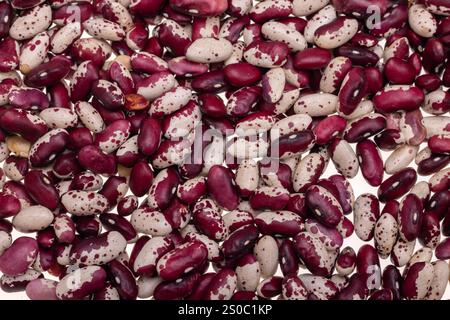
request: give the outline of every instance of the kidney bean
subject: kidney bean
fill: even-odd
[[[10,275],[12,276],[24,273],[33,263],[37,255],[38,251],[38,245],[35,239],[27,237],[19,237],[12,243],[10,247],[6,249],[0,257],[0,271],[5,275]]]
[[[293,187],[296,192],[304,192],[312,185],[316,183],[323,172],[325,168],[325,162],[322,156],[315,153],[311,153],[302,159],[297,165],[293,174]]]
[[[354,214],[355,232],[360,239],[367,241],[373,238],[375,226],[378,219],[380,215],[379,203],[377,198],[374,195],[367,193],[361,195],[356,199],[354,207]]]
[[[322,276],[329,276],[331,273],[334,266],[335,260],[337,256],[337,252],[331,251],[327,251],[325,247],[321,243],[317,236],[315,236],[307,232],[299,232],[294,238],[294,245],[297,252],[300,258],[305,264],[308,270],[315,275]]]
[[[339,138],[335,138],[329,146],[329,150],[331,155],[331,158],[337,169],[341,174],[348,178],[354,177],[357,173],[359,169],[359,165],[357,157],[355,153],[347,141]]]
[[[383,179],[383,162],[380,154],[376,147],[375,143],[369,140],[363,140],[357,143],[356,152],[358,158],[362,173],[364,177],[369,184],[373,186],[379,186]]]
[[[18,198],[13,195],[3,192],[1,193],[0,194],[0,199],[3,205],[0,208],[0,215],[3,219],[4,218],[10,217],[15,215],[18,214],[21,208],[21,204]]]
[[[57,300],[56,291],[56,287],[59,282],[47,279],[39,278],[30,281],[26,286],[26,294],[30,300]]]
[[[401,298],[400,287],[401,289],[401,284],[403,280],[401,275],[399,271],[396,267],[392,265],[388,265],[383,271],[382,278],[383,288],[391,290],[392,291],[394,300],[398,300]]]
[[[227,237],[222,244],[221,249],[225,257],[231,259],[236,257],[252,248],[258,237],[259,231],[254,225],[250,224],[249,225],[245,225],[237,229],[230,234]]]
[[[278,67],[284,64],[287,58],[289,50],[288,46],[284,43],[277,41],[264,41],[261,40],[251,43],[245,50],[243,55],[245,60],[249,63],[253,65],[258,67],[269,68]]]
[[[260,214],[255,218],[255,222],[259,229],[261,233],[266,234],[277,234],[291,236],[289,235],[294,235],[299,232],[302,228],[302,220],[298,215],[293,213],[289,211],[268,211]]]
[[[259,283],[260,273],[260,269],[259,263],[255,256],[255,255],[249,253],[240,258],[238,264],[236,268],[237,283],[237,287],[239,290],[250,291],[255,291]]]
[[[30,196],[36,203],[41,205],[51,210],[55,210],[59,205],[59,195],[57,192],[48,176],[41,171],[37,170],[31,170],[25,175],[24,184],[26,190]]]
[[[303,274],[298,277],[303,282],[309,293],[314,295],[317,299],[322,300],[329,300],[333,299],[339,290],[337,286],[331,280],[324,277],[310,274]],[[307,297],[310,298],[310,296]]]
[[[245,225],[248,225],[253,223],[254,219],[251,213],[237,209],[230,212],[222,216],[225,225],[228,231],[228,234],[230,234],[241,227]]]
[[[204,244],[198,241],[193,241],[181,245],[162,256],[157,263],[156,269],[160,277],[166,280],[174,280],[192,270],[194,270],[200,267],[207,257],[208,252]]]
[[[423,102],[425,98],[423,92],[419,88],[411,86],[406,86],[394,85],[386,88],[376,94],[373,101],[375,107],[377,111],[384,112],[390,112],[402,110],[411,111],[416,110]]]
[[[351,274],[355,268],[356,264],[356,255],[354,251],[351,247],[345,247],[339,254],[339,255],[336,260],[336,271],[337,271],[339,275],[346,276]]]
[[[17,292],[25,290],[28,283],[41,277],[42,277],[41,272],[32,269],[28,269],[27,271],[22,274],[16,275],[3,275],[0,280],[1,282],[1,287],[3,291],[8,292]]]
[[[415,183],[417,179],[417,175],[413,168],[406,168],[396,173],[384,181],[380,186],[378,190],[378,197],[381,202],[387,202],[385,201],[396,199],[407,193],[412,187]]]
[[[306,192],[306,203],[310,209],[321,222],[331,227],[335,227],[341,219],[343,213],[342,208],[339,203],[333,195],[326,189],[322,187],[317,185],[312,185]]]
[[[108,263],[118,257],[124,250],[126,246],[126,240],[118,231],[111,231],[95,237],[83,239],[75,243],[71,248],[69,256],[71,264],[82,266],[97,265]]]
[[[136,300],[138,293],[138,288],[134,277],[130,270],[123,264],[117,260],[113,260],[107,264],[107,270],[108,274],[112,281],[113,285],[117,290],[121,299],[128,300]]]
[[[403,297],[410,300],[415,299],[423,299],[426,295],[431,286],[433,278],[434,271],[433,267],[430,263],[422,262],[417,262],[410,267],[403,281],[401,291]]]
[[[58,299],[67,300],[78,300],[84,298],[84,297],[97,291],[103,287],[107,276],[106,272],[101,267],[95,266],[88,266],[83,268],[77,269],[71,273],[67,274],[56,286],[56,295]]]
[[[37,231],[42,230],[49,226],[53,221],[54,217],[51,211],[45,207],[38,205],[24,208],[16,215],[14,217],[12,221],[14,227],[19,231],[24,233],[28,233]]]

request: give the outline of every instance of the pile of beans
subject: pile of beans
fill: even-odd
[[[202,300],[305,299],[369,299],[373,300],[442,299],[448,286],[450,250],[450,40],[450,2],[446,0],[78,0],[9,0],[0,2],[0,163],[0,284],[5,292],[25,291],[29,299],[134,299],[138,298]],[[375,192],[359,192],[367,186]]]

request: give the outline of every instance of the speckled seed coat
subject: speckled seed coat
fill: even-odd
[[[373,236],[374,230],[379,214],[379,207],[377,198],[371,194],[362,194],[355,200],[354,209],[354,221],[355,233],[361,240],[366,241],[370,240]]]
[[[99,265],[108,263],[116,258],[125,250],[127,243],[124,237],[118,231],[111,231],[97,237],[83,239],[73,245],[70,251],[70,263],[80,266]]]
[[[391,252],[395,244],[397,238],[398,230],[398,225],[396,219],[389,213],[385,213],[380,216],[376,224],[374,231],[375,245],[379,255],[383,258],[387,258]]]
[[[277,244],[274,238],[270,236],[266,235],[259,239],[254,248],[254,254],[259,264],[261,275],[264,278],[268,278],[274,275],[277,269],[278,265],[278,260],[279,252]]]
[[[307,114],[312,117],[316,117],[325,116],[336,112],[338,101],[338,97],[335,95],[327,93],[314,93],[312,94],[308,94],[301,97],[295,102],[294,109],[295,113]]]
[[[9,31],[9,35],[14,39],[19,40],[24,40],[29,39],[33,37],[37,34],[47,29],[50,25],[52,21],[52,11],[50,6],[45,4],[41,6],[37,6],[32,9],[16,19],[11,26]]]
[[[102,195],[91,191],[73,190],[64,194],[61,198],[61,202],[67,210],[69,212],[75,215],[83,216],[86,215],[99,214],[104,212],[108,209],[109,205],[107,199]]]
[[[136,231],[142,233],[154,236],[164,236],[168,234],[172,231],[172,227],[162,213],[158,211],[154,211],[148,208],[145,208],[136,210],[132,213],[130,221]]]
[[[409,10],[408,19],[409,24],[412,30],[420,36],[427,38],[432,37],[436,33],[437,27],[437,23],[435,19],[431,13],[426,9],[424,5],[419,4],[415,4],[410,6]]]
[[[227,40],[223,38],[218,39],[210,38],[201,38],[194,41],[188,48],[186,54],[186,58],[191,61],[201,63],[215,63],[222,62],[229,58],[233,52],[233,48],[231,43]]]

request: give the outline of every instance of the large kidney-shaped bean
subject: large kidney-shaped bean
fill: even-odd
[[[416,239],[419,234],[422,225],[423,213],[423,208],[422,201],[414,194],[408,194],[400,203],[398,219],[399,227],[399,235],[406,241],[412,241]]]
[[[89,295],[99,290],[104,286],[107,276],[107,275],[104,269],[98,266],[87,266],[76,270],[66,275],[56,286],[56,296],[62,300],[80,300]]]
[[[239,199],[235,185],[234,179],[229,169],[219,165],[215,165],[209,169],[207,184],[209,193],[218,204],[228,210],[232,210],[236,209],[239,202]]]
[[[404,278],[401,289],[402,297],[409,300],[420,300],[424,298],[431,287],[432,282],[434,274],[434,270],[431,263],[423,262],[417,262],[410,267],[407,272]]]
[[[285,43],[277,41],[261,41],[256,41],[249,45],[244,52],[244,59],[249,63],[255,66],[265,68],[271,68],[278,67],[284,64],[287,58],[289,52],[289,48]]]
[[[411,168],[406,168],[394,174],[387,179],[383,181],[378,190],[378,197],[381,202],[385,202],[387,201],[396,199],[406,194],[412,187],[416,182],[417,178],[417,174],[415,170]]]
[[[18,237],[11,245],[0,257],[0,271],[5,275],[10,275],[12,276],[21,274],[25,272],[33,263],[38,253],[38,244],[36,240],[32,238],[28,237]]]
[[[156,211],[152,209],[144,207],[136,210],[132,213],[130,221],[137,233],[141,233],[148,234],[154,236],[164,236],[169,234],[173,230],[170,223],[162,212]]]
[[[30,196],[36,203],[44,206],[51,210],[56,210],[59,204],[59,195],[49,177],[41,171],[37,170],[31,170],[25,175],[24,184],[27,191]]]
[[[14,227],[19,231],[25,233],[35,232],[46,228],[52,223],[54,218],[53,214],[50,210],[42,206],[39,205],[35,206],[31,206],[27,208],[24,208],[14,217],[12,222]]]
[[[31,147],[29,156],[30,162],[33,166],[37,167],[41,167],[46,165],[53,161],[57,154],[61,153],[64,149],[68,141],[68,134],[66,130],[62,129],[55,129],[48,132],[37,140]]]
[[[343,216],[342,208],[339,203],[333,195],[326,189],[322,187],[317,185],[312,185],[306,192],[306,203],[318,220],[328,226],[333,227],[337,226],[341,220]]]
[[[422,90],[416,87],[412,86],[397,85],[393,85],[384,88],[375,95],[373,99],[373,102],[376,110],[383,113],[387,113],[399,111],[403,110],[408,111],[412,111],[418,109],[425,100],[425,96]]]
[[[384,170],[383,167],[383,161],[375,143],[370,140],[363,140],[357,143],[356,152],[361,169],[361,171],[365,179],[370,185],[374,186],[378,186],[382,183]]]
[[[160,258],[157,264],[156,269],[160,277],[166,280],[175,280],[187,273],[200,267],[207,258],[208,254],[208,251],[206,247],[202,242],[196,241],[192,241],[181,245],[171,251],[170,251]]]
[[[67,210],[69,212],[75,215],[80,216],[99,214],[104,212],[108,209],[109,205],[107,198],[101,194],[90,191],[72,190],[64,194],[61,198],[61,202]]]
[[[377,198],[374,195],[367,193],[361,195],[356,199],[354,207],[354,216],[355,232],[358,237],[364,241],[372,239],[374,232],[375,225],[380,215],[379,202]]]
[[[50,5],[45,4],[40,6],[37,6],[30,10],[13,21],[9,31],[9,35],[13,38],[17,40],[25,40],[31,38],[37,34],[47,29],[50,25],[52,21],[52,11]]]
[[[100,174],[111,175],[115,173],[117,169],[116,159],[114,155],[110,154],[109,155],[102,152],[102,150],[98,146],[92,145],[87,145],[79,150],[78,155],[78,160],[81,166],[94,172]]]
[[[254,220],[259,229],[262,234],[292,236],[296,234],[303,229],[303,222],[301,218],[296,214],[292,212],[288,211],[267,211],[258,215]]]
[[[155,208],[164,209],[169,205],[170,201],[175,194],[179,183],[179,178],[178,174],[175,169],[169,168],[160,171],[153,181],[148,194],[148,204],[151,208]]]
[[[96,237],[83,239],[73,244],[70,250],[70,254],[69,255],[71,263],[80,266],[97,265],[101,265],[113,260],[119,256],[125,249],[127,243],[124,237],[117,231],[111,231]]]
[[[334,268],[335,260],[337,257],[337,251],[327,251],[326,247],[322,243],[319,238],[307,232],[300,232],[295,236],[294,241],[294,245],[297,253],[301,259],[305,264],[309,271],[315,275],[320,276],[329,276]]]

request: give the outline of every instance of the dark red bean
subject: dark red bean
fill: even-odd
[[[50,180],[46,174],[39,170],[32,170],[25,175],[24,183],[25,187],[28,193],[35,202],[46,207],[51,210],[55,210],[59,205],[59,195],[53,184]]]
[[[296,69],[313,70],[325,68],[331,60],[332,58],[331,54],[328,50],[319,48],[308,48],[296,54],[293,61],[293,64]]]
[[[138,289],[135,278],[129,269],[122,263],[116,260],[110,261],[107,266],[107,272],[111,281],[113,285],[117,290],[122,300],[136,300],[138,293]]]
[[[402,196],[406,194],[412,187],[416,182],[417,178],[417,174],[415,170],[411,168],[406,168],[394,174],[390,177],[382,182],[378,190],[378,197],[381,202],[385,202],[391,200],[397,199]]]
[[[356,152],[359,161],[362,173],[365,179],[370,185],[374,186],[378,186],[382,183],[384,171],[383,165],[383,161],[379,152],[375,144],[370,140],[363,140],[357,143]]]
[[[239,203],[239,199],[233,176],[229,169],[219,165],[215,165],[209,169],[207,184],[209,192],[215,201],[221,206],[230,211],[236,209]]]

